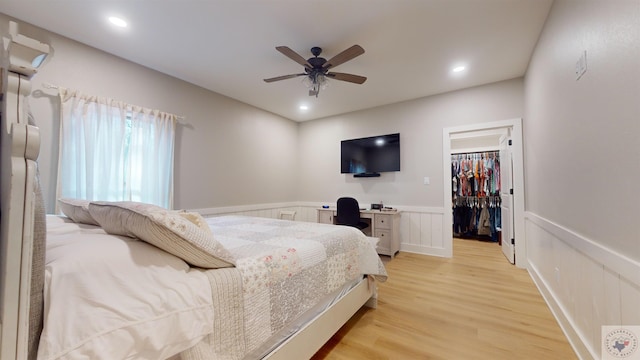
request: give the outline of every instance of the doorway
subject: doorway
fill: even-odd
[[[501,193],[503,214],[502,219],[502,250],[507,260],[519,267],[526,268],[526,240],[524,236],[524,177],[522,131],[522,120],[518,118],[508,120],[462,126],[443,129],[443,160],[444,188],[444,199],[445,209],[452,209],[452,181],[445,181],[451,177],[451,153],[467,151],[471,152],[499,150],[502,161],[500,165],[504,167],[501,178],[503,184]],[[453,216],[451,211],[445,211],[443,224],[445,225],[443,231],[445,250],[449,256],[453,256]]]

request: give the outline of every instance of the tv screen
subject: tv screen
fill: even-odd
[[[341,141],[341,173],[346,174],[374,174],[382,172],[400,171],[400,138],[399,133],[362,138],[346,140]]]

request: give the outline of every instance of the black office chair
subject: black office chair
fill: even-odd
[[[355,227],[361,230],[369,226],[369,224],[360,220],[360,212],[359,205],[356,199],[348,197],[342,197],[337,200],[337,206],[336,225],[345,225]]]

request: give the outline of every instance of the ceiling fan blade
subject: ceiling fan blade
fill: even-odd
[[[351,74],[343,73],[331,72],[326,74],[329,78],[337,80],[345,81],[358,84],[363,84],[367,79],[368,78],[362,76]]]
[[[263,80],[268,83],[277,81],[284,80],[300,76],[304,76],[308,74],[302,73],[298,74],[293,74],[280,76],[266,79]]]
[[[308,62],[307,60],[297,53],[288,47],[286,46],[277,46],[275,49],[291,59],[307,68],[311,69],[312,67]]]
[[[363,48],[359,45],[355,45],[334,56],[323,64],[323,69],[328,69],[337,66],[354,58],[361,55],[365,52]]]

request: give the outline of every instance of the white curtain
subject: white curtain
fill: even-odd
[[[158,111],[142,108],[111,99],[91,96],[60,88],[61,116],[57,193],[57,198],[71,198],[108,201],[136,201],[154,204],[170,209],[173,207],[173,160],[176,116]]]
[[[132,201],[138,201],[155,204],[171,209],[173,205],[173,174],[174,152],[174,139],[176,116],[155,110],[137,109],[132,114],[131,142],[130,146],[131,152],[128,178],[130,197]]]

